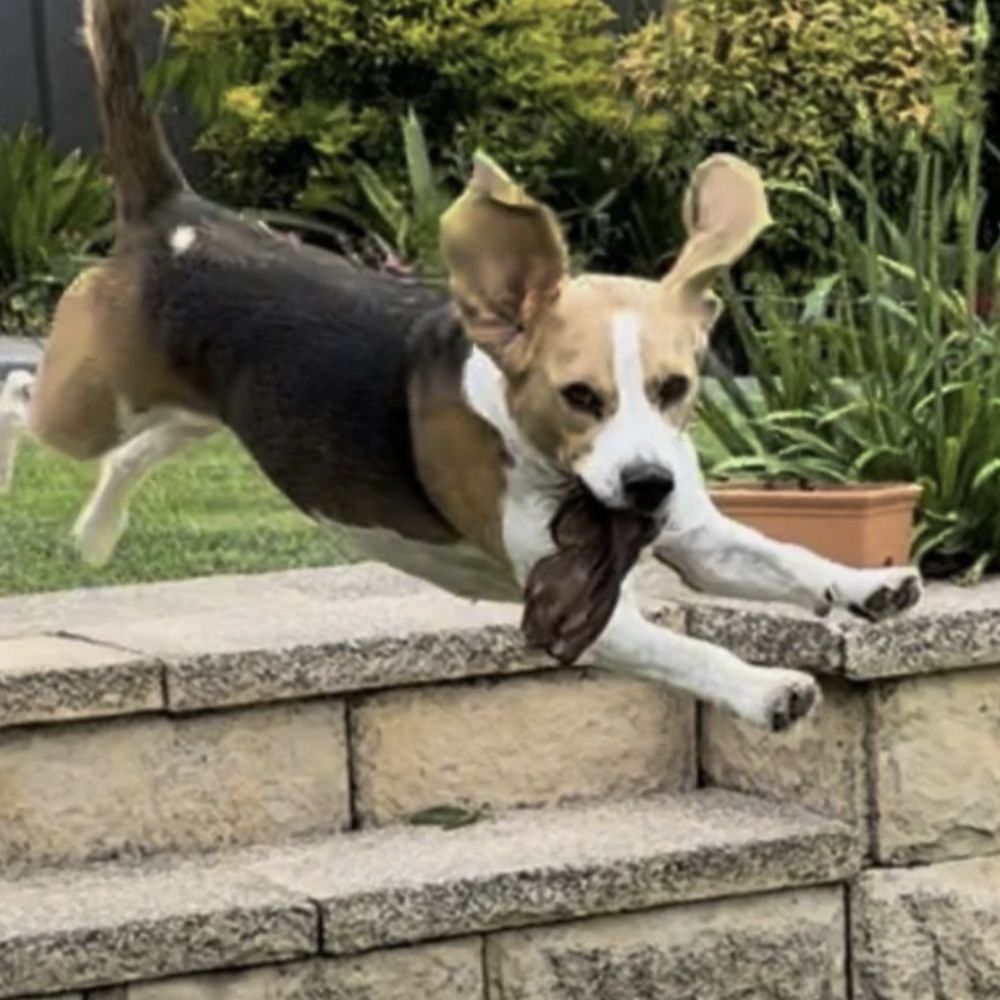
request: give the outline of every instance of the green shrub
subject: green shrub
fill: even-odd
[[[769,177],[815,185],[833,161],[859,164],[862,149],[881,147],[898,127],[915,122],[934,132],[934,105],[948,102],[965,82],[963,30],[948,21],[941,0],[672,0],[667,13],[620,40],[609,30],[615,16],[607,0],[387,0],[372,5],[343,0],[174,0],[166,15],[174,53],[154,73],[154,87],[178,87],[193,98],[205,124],[200,141],[214,170],[215,193],[236,204],[290,208],[381,226],[359,179],[356,163],[367,164],[396,199],[407,199],[407,169],[397,122],[412,107],[424,124],[430,161],[442,190],[456,190],[464,181],[470,153],[480,144],[564,216],[579,263],[601,269],[658,275],[681,239],[678,205],[691,168],[709,150],[728,148],[758,163]],[[805,274],[830,242],[829,229],[802,205],[792,204],[765,243],[764,263]],[[890,204],[902,201],[912,182],[887,154],[878,168]]]
[[[12,135],[0,135],[0,329],[35,331],[46,323],[50,304],[80,269],[82,255],[105,230],[111,216],[111,188],[96,162],[75,153],[61,158],[37,131],[27,127]]]
[[[932,135],[936,131],[935,105],[952,102],[968,78],[964,30],[949,20],[942,0],[671,0],[664,17],[650,22],[626,39],[620,66],[623,87],[655,121],[646,123],[645,133],[659,135],[659,162],[664,183],[679,191],[680,177],[708,150],[724,148],[752,160],[769,179],[796,182],[818,189],[831,167],[842,162],[859,167],[864,150],[875,151],[882,196],[894,207],[904,202],[912,179],[894,161],[898,130],[915,126]],[[804,246],[803,268],[828,239],[828,229],[800,205],[782,205],[778,195],[780,227],[771,233],[772,263],[786,268],[795,261],[794,242]]]
[[[158,83],[179,85],[195,98],[207,120],[199,145],[210,154],[220,194],[237,203],[325,210],[367,210],[354,165],[366,162],[399,195],[407,175],[399,137],[399,120],[412,106],[424,124],[431,159],[451,181],[463,181],[467,162],[477,145],[490,149],[537,194],[561,196],[585,150],[592,156],[627,141],[627,114],[615,91],[615,39],[607,29],[615,15],[602,0],[389,0],[371,4],[347,0],[178,0],[166,14],[174,55],[158,72]]]

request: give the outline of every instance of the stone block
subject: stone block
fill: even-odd
[[[235,970],[327,956],[350,959],[377,949],[475,935],[490,931],[843,881],[857,874],[860,862],[850,830],[843,824],[794,808],[715,789],[688,794],[547,810],[524,810],[455,830],[395,827],[185,858],[170,857],[14,876],[7,869],[0,881],[0,1000],[43,994],[114,987],[120,991],[96,1000],[124,1000],[120,992],[133,984]],[[414,953],[412,966],[385,954],[387,969],[465,969],[464,963],[424,962]],[[331,967],[341,981],[364,986],[366,970],[349,964]],[[428,982],[448,983],[448,973],[428,973]],[[395,987],[395,972],[382,983],[386,992]],[[322,991],[301,1000],[330,1000]],[[243,979],[206,981],[241,985]]]
[[[87,1000],[482,1000],[484,993],[482,966],[482,942],[478,939],[465,939],[438,944],[376,952],[350,959],[308,961],[241,971],[200,975],[132,985],[92,996]]]
[[[867,768],[866,763],[867,689],[831,678],[823,680],[823,701],[814,714],[786,733],[773,734],[743,722],[721,709],[704,705],[700,739],[701,769],[709,784],[786,800],[851,823],[865,834],[867,826]]]
[[[764,895],[723,899],[627,915],[494,935],[487,941],[487,964],[490,996],[502,1000],[806,1000],[847,1000],[843,891],[830,887]]]
[[[288,892],[247,872],[242,866],[216,860],[155,866],[98,867],[86,870],[65,869],[49,874],[0,883],[0,998],[15,998],[183,974],[209,969],[228,968],[286,961],[316,954],[319,927],[316,908],[305,895]]]
[[[875,853],[881,863],[902,864],[983,854],[1000,851],[1000,676],[995,669],[978,669],[908,679],[880,686],[876,692],[874,764],[877,816]]]
[[[843,666],[843,637],[836,623],[818,617],[805,610],[783,604],[768,604],[704,597],[691,598],[687,608],[686,629],[690,635],[727,648],[748,662],[825,673],[839,673]]]
[[[48,635],[0,639],[0,728],[33,723],[62,721],[152,711],[163,707],[162,682],[162,665],[153,659],[144,659],[129,651],[72,638]]]
[[[234,844],[266,842],[295,835],[336,832],[348,824],[350,815],[344,709],[340,702],[316,702],[174,719],[162,716],[138,716],[108,721],[0,731],[0,863],[13,866],[141,856],[160,851],[212,849]]]
[[[379,825],[403,819],[424,809],[442,804],[499,808],[542,805],[566,800],[629,796],[657,790],[682,790],[694,783],[694,703],[654,684],[601,674],[566,673],[511,679],[496,683],[439,686],[373,695],[352,710],[352,745],[357,792],[357,813],[364,824]]]
[[[873,870],[860,877],[854,890],[851,911],[855,1000],[996,1000],[1000,995],[1000,857],[986,857],[903,870]]]
[[[972,587],[936,582],[929,585],[920,604],[905,615],[876,625],[849,620],[843,626],[845,672],[850,677],[868,680],[880,678],[909,676],[997,663],[1000,659],[1000,579],[993,576]]]
[[[861,864],[855,836],[846,825],[791,806],[717,790],[570,806],[559,809],[515,811],[452,831],[398,825],[273,852],[255,870],[262,881],[308,895],[321,905],[324,952],[335,955],[529,924],[663,906],[679,902],[836,882],[856,874]]]

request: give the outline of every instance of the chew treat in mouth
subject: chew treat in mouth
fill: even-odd
[[[635,563],[642,549],[654,539],[658,528],[652,519],[632,512],[609,509],[597,501],[589,491],[581,487],[573,492],[558,509],[551,523],[551,531],[557,550],[537,563],[529,575],[525,590],[525,607],[521,627],[529,644],[544,650],[563,663],[570,664],[576,661],[604,630],[618,601],[623,580]]]

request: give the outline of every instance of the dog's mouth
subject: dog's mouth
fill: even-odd
[[[557,551],[538,562],[529,575],[525,590],[525,607],[521,627],[530,645],[541,648],[563,663],[572,664],[594,643],[609,621],[619,598],[623,581],[644,548],[654,540],[662,526],[662,518],[626,509],[612,509],[602,503],[579,481],[554,514],[550,527]]]

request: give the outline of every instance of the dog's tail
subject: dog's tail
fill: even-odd
[[[149,107],[142,92],[142,72],[135,35],[134,0],[84,0],[84,34],[96,75],[99,102],[116,194],[119,218],[129,220],[144,217],[186,186],[184,177],[169,149],[159,120]]]

